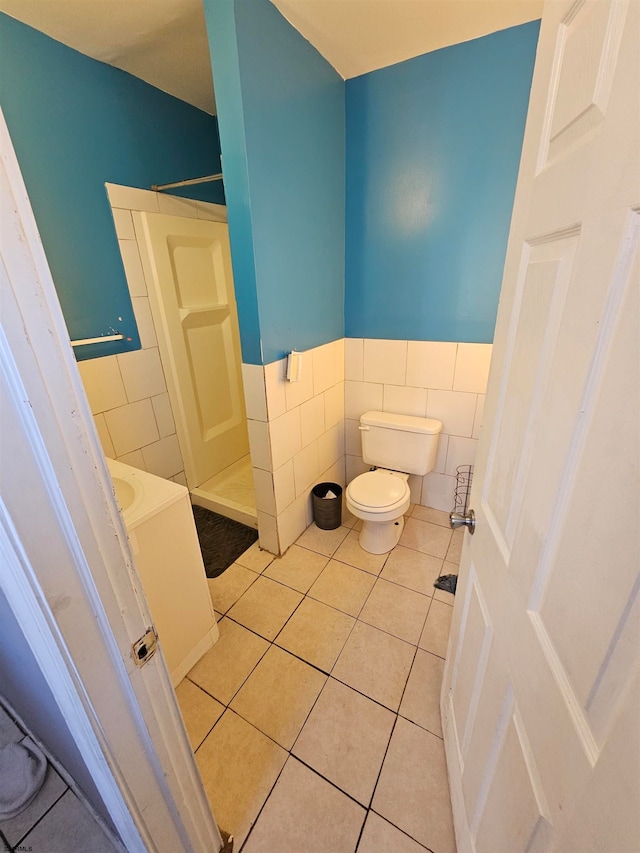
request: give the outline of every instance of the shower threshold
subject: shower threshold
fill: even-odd
[[[246,455],[199,486],[190,490],[192,503],[205,508],[258,530],[255,494],[250,456]]]

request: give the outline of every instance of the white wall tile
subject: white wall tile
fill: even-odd
[[[344,456],[345,449],[344,432],[344,423],[339,423],[318,438],[318,463],[320,471],[324,471]]]
[[[346,471],[346,479],[347,483],[351,482],[355,477],[370,470],[370,466],[365,463],[364,462],[361,457],[357,456],[346,455],[345,459]]]
[[[117,457],[121,456],[158,440],[159,434],[151,402],[148,398],[140,401],[128,404],[111,410],[104,414]]]
[[[445,473],[447,452],[448,448],[449,436],[441,432],[438,437],[438,443],[436,457],[433,470],[438,473]]]
[[[108,196],[112,207],[143,211],[158,212],[158,194],[149,190],[145,190],[109,183],[105,184]]]
[[[269,429],[267,423],[260,421],[248,420],[247,425],[249,441],[251,461],[253,466],[269,471],[271,470],[271,461]]]
[[[128,401],[133,402],[160,394],[165,393],[167,389],[158,349],[152,348],[141,350],[119,354],[117,358]]]
[[[298,538],[303,533],[307,526],[307,504],[310,502],[308,496],[303,494],[290,504],[284,512],[278,516],[278,536],[280,545],[281,553],[284,553]]]
[[[345,461],[344,457],[342,457],[328,468],[322,471],[322,472],[315,482],[330,482],[339,484],[344,489],[346,485],[345,468]]]
[[[293,467],[293,461],[290,460],[273,472],[273,479],[275,503],[276,512],[279,514],[295,499],[295,487]]]
[[[469,465],[474,465],[477,447],[477,439],[455,436],[450,436],[448,445],[447,459],[445,473],[452,476],[456,476],[456,470],[458,466]]]
[[[408,484],[410,488],[411,496],[411,503],[418,504],[421,502],[422,484],[423,477],[416,475],[409,475]]]
[[[362,454],[362,449],[361,432],[359,428],[359,420],[347,419],[345,421],[345,452],[350,455],[361,456]]]
[[[178,484],[183,486],[188,487],[185,473],[182,471],[174,475],[172,479]]]
[[[142,348],[145,349],[158,346],[156,333],[148,297],[132,297],[132,303],[136,322]]]
[[[340,347],[336,346],[336,342],[331,342],[308,351],[308,355],[313,359],[313,366],[314,396],[320,394],[340,381],[341,381],[344,368],[340,363],[340,355],[342,351]]]
[[[457,344],[453,342],[439,342],[409,341],[408,345],[406,385],[432,389],[451,390],[453,386]]]
[[[300,416],[298,407],[269,422],[272,465],[274,471],[300,451],[301,446]]]
[[[390,340],[364,339],[364,365],[363,378],[365,382],[370,382],[394,385],[404,385],[406,379],[407,341],[401,340]]]
[[[457,354],[454,379],[453,390],[479,393],[484,394],[486,390],[492,352],[492,344],[459,343]]]
[[[115,458],[115,452],[105,419],[103,414],[98,414],[94,416],[94,420],[103,451],[105,455],[110,458]]]
[[[269,552],[276,555],[280,553],[279,548],[276,521],[275,517],[269,515],[269,514],[258,511],[257,516],[259,535],[259,543],[260,547]]]
[[[223,222],[227,222],[227,211],[225,205],[196,201],[196,206],[198,214],[198,218],[204,220]]]
[[[138,449],[127,454],[117,457],[118,461],[144,471],[147,470],[143,455],[141,449]]]
[[[427,390],[422,388],[417,388],[404,386],[388,385],[384,385],[383,392],[383,411],[392,413],[425,417],[426,413],[427,399]]]
[[[142,448],[142,453],[147,471],[160,477],[167,479],[184,469],[184,465],[176,435],[171,435]]]
[[[198,218],[197,206],[195,200],[180,197],[159,192],[158,195],[158,205],[160,213],[190,218]]]
[[[293,457],[294,479],[295,485],[296,497],[302,494],[306,494],[318,476],[319,473],[317,443],[316,442],[303,449]]]
[[[336,383],[340,382],[344,382],[345,376],[345,338],[341,338],[329,344],[334,348],[334,362],[336,373]]]
[[[257,509],[270,515],[275,515],[276,511],[273,476],[270,472],[254,467],[253,469],[253,478]]]
[[[432,472],[423,477],[422,495],[421,500],[422,505],[448,512],[453,510],[456,481],[455,477]]]
[[[127,398],[116,355],[101,358],[92,359],[78,362],[78,367],[93,415],[127,404]]]
[[[302,446],[305,447],[315,441],[319,436],[325,432],[325,406],[324,395],[320,394],[303,403],[300,407],[300,418]]]
[[[171,405],[168,393],[164,393],[153,397],[151,400],[160,436],[165,437],[176,433],[176,428]]]
[[[359,420],[362,414],[368,411],[381,411],[383,400],[383,384],[378,384],[361,382],[345,381],[345,416],[350,419]]]
[[[363,381],[364,363],[364,340],[360,338],[346,338],[344,342],[345,354],[345,380],[359,381]]]
[[[130,293],[132,297],[143,297],[148,295],[137,243],[135,240],[118,240],[125,273]]]
[[[427,417],[440,420],[443,425],[442,432],[451,435],[458,435],[471,437],[476,405],[476,395],[470,393],[449,391],[429,390],[427,404]]]
[[[300,380],[292,382],[286,380],[284,385],[287,410],[293,409],[312,397],[314,392],[313,377],[313,353],[310,351],[305,351],[300,354],[301,359]]]
[[[345,412],[345,382],[340,382],[324,392],[325,412],[325,430],[328,430],[339,424],[344,420]]]
[[[483,422],[485,398],[485,394],[479,394],[477,399],[472,438],[479,438],[483,428]]]
[[[274,420],[286,412],[285,380],[286,362],[285,358],[268,364],[264,366],[268,419]]]
[[[246,413],[247,418],[254,420],[267,421],[267,415],[264,368],[260,365],[242,363],[242,375]]]
[[[115,230],[118,238],[124,240],[135,240],[135,234],[132,217],[130,210],[116,208],[112,208]]]

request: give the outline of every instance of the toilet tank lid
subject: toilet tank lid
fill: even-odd
[[[440,432],[442,428],[442,424],[439,420],[414,416],[383,412],[372,411],[368,411],[361,416],[360,421],[362,425],[397,429],[409,432],[413,432],[427,434],[436,434]]]

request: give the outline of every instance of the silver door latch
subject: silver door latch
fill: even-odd
[[[449,514],[450,527],[455,530],[461,527],[465,527],[466,526],[470,534],[473,534],[475,529],[475,514],[473,510],[469,510],[464,514],[462,514],[453,512]]]

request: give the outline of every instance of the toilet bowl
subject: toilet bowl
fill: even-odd
[[[404,526],[404,516],[410,505],[409,474],[423,476],[433,470],[439,434],[443,425],[438,420],[407,415],[370,411],[361,415],[359,428],[362,436],[362,454],[364,462],[375,467],[351,480],[346,490],[346,507],[353,515],[362,520],[362,527],[359,538],[360,546],[367,552],[377,554],[387,553],[397,544]]]
[[[380,468],[357,477],[348,485],[346,493],[346,505],[348,510],[363,522],[359,538],[360,545],[367,552],[377,554],[387,553],[397,544],[404,526],[404,516],[410,505],[410,491],[408,483],[408,474]]]

